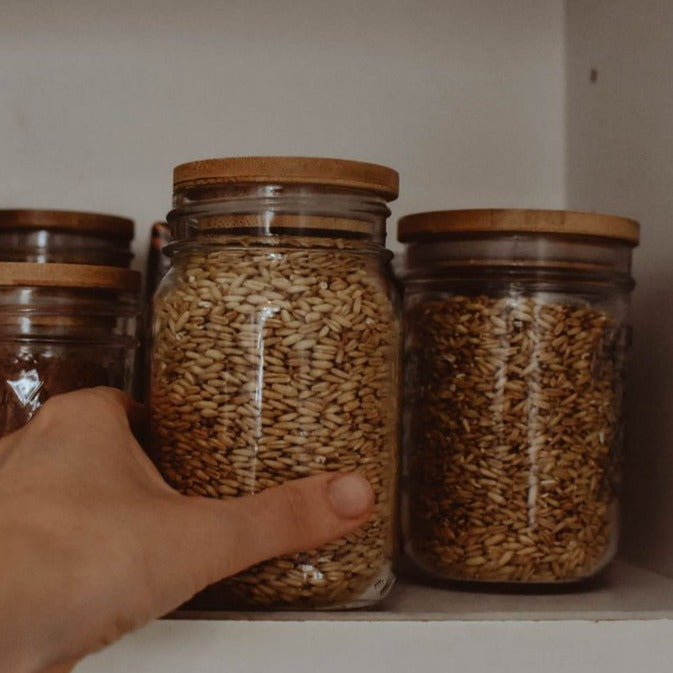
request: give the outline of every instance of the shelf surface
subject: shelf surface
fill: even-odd
[[[74,673],[117,673],[128,670],[134,673],[266,673],[270,670],[297,673],[342,673],[346,668],[358,673],[427,673],[444,670],[477,673],[492,670],[521,673],[559,673],[609,670],[613,673],[637,671],[646,662],[648,673],[669,672],[673,651],[673,580],[618,561],[598,586],[578,591],[530,595],[445,589],[400,582],[380,610],[343,612],[178,613],[170,618],[156,621],[101,652],[87,658],[77,666]]]
[[[448,586],[430,586],[400,581],[380,607],[374,610],[328,612],[180,612],[170,615],[172,619],[257,620],[268,621],[388,621],[563,620],[644,619],[673,618],[673,580],[617,560],[604,576],[591,585],[577,589],[569,585],[553,589],[522,590],[477,589],[473,586],[462,588],[455,584]]]

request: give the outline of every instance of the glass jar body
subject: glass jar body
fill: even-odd
[[[435,578],[508,583],[552,583],[581,581],[598,573],[615,555],[619,531],[618,491],[623,435],[623,395],[630,330],[627,318],[629,292],[631,288],[629,245],[535,234],[526,236],[463,237],[449,254],[438,246],[417,245],[411,252],[405,291],[405,386],[403,532],[405,552],[420,571]]]
[[[133,394],[134,370],[136,359],[139,308],[137,294],[107,290],[24,286],[26,287],[0,287],[0,384],[2,388],[0,407],[0,437],[24,425],[47,399],[58,394],[82,388],[102,385],[115,387]]]
[[[226,198],[199,214],[182,217],[192,224],[193,237],[174,246],[173,264],[154,297],[151,390],[153,459],[170,484],[183,493],[223,498],[252,494],[293,479],[327,471],[354,470],[368,478],[376,494],[375,512],[362,529],[318,549],[270,560],[210,587],[190,604],[194,607],[217,610],[235,607],[336,608],[370,605],[384,597],[393,584],[394,509],[397,470],[400,345],[400,308],[388,270],[389,254],[368,235],[344,236],[342,230],[322,228],[335,216],[324,211],[324,195],[304,192],[302,208],[277,212],[278,199],[247,201],[245,213],[231,213],[231,204]]]

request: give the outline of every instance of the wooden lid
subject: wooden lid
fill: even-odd
[[[128,240],[133,239],[134,225],[132,220],[122,217],[98,213],[58,210],[22,209],[0,209],[0,229],[13,228],[48,229],[57,229],[85,233],[93,233]]]
[[[1,262],[0,267],[0,287],[48,287],[61,288],[104,289],[134,292],[138,292],[141,284],[141,276],[139,272],[120,268],[94,265],[74,264],[47,263]]]
[[[409,215],[400,219],[398,223],[398,239],[403,242],[410,242],[435,237],[442,237],[457,233],[540,233],[608,238],[622,241],[634,246],[639,243],[639,223],[634,220],[617,216],[572,211],[509,209],[473,209],[423,212]]]
[[[178,165],[174,170],[174,190],[212,184],[260,183],[283,184],[303,184],[337,186],[373,191],[389,200],[397,198],[399,190],[399,174],[392,169],[381,165],[355,161],[327,158],[291,157],[237,157],[229,158],[200,160]]]

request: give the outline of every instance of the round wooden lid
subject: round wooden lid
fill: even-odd
[[[109,237],[122,239],[130,241],[133,237],[134,231],[134,223],[130,219],[106,214],[87,212],[59,210],[24,209],[0,209],[0,229],[14,228],[45,229],[56,229],[76,232],[100,234]]]
[[[17,286],[92,289],[104,289],[134,292],[139,292],[141,284],[141,272],[112,267],[79,264],[3,262],[0,265],[0,287],[13,287]]]
[[[425,212],[408,215],[398,221],[398,239],[403,242],[410,242],[436,237],[449,236],[456,233],[537,233],[598,237],[619,240],[634,246],[639,243],[639,223],[634,220],[617,216],[573,211],[510,209],[475,209],[471,210],[454,210]]]
[[[327,158],[293,157],[235,157],[229,158],[200,160],[178,165],[174,170],[174,190],[211,184],[255,183],[302,184],[340,186],[372,191],[390,200],[397,198],[399,191],[399,175],[395,170],[381,165],[356,161]]]

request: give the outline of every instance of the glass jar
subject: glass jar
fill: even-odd
[[[131,392],[137,340],[137,318],[140,310],[139,301],[140,276],[138,272],[114,268],[84,265],[0,262],[0,383],[2,387],[0,403],[0,437],[24,425],[48,398],[57,394],[81,388],[102,385],[112,386]]]
[[[129,265],[133,256],[130,250],[134,229],[133,220],[105,214],[71,211],[23,209],[0,209],[0,261],[73,263],[125,267]]]
[[[152,456],[168,483],[183,493],[223,498],[252,494],[296,478],[334,470],[358,471],[370,481],[376,496],[375,512],[365,526],[340,540],[313,550],[270,560],[211,587],[190,605],[210,610],[235,607],[322,608],[365,606],[384,598],[394,580],[392,569],[401,349],[400,308],[389,270],[390,253],[384,247],[387,201],[397,196],[398,173],[384,167],[342,160],[260,157],[194,162],[176,167],[174,209],[168,216],[174,238],[172,266],[155,293],[151,387]]]
[[[630,274],[632,249],[638,242],[638,223],[624,218],[574,212],[515,210],[473,210],[421,213],[401,218],[398,237],[407,244],[404,268],[405,347],[403,532],[405,553],[420,571],[434,578],[513,583],[555,583],[582,580],[599,572],[615,555],[619,531],[618,492],[623,433],[623,396],[626,356],[631,334],[626,314],[633,282]]]

